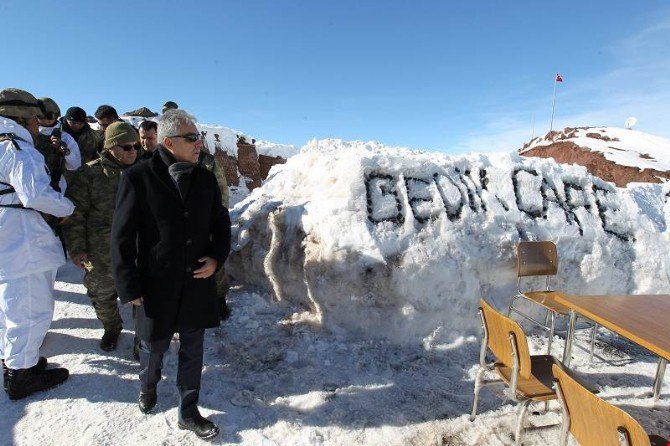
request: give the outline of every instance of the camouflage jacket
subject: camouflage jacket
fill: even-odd
[[[54,190],[61,192],[59,182],[65,168],[65,162],[63,154],[59,153],[53,146],[50,137],[40,133],[35,141],[35,148],[44,156],[46,165],[48,169],[51,180],[50,184]]]
[[[102,143],[101,135],[87,124],[86,123],[81,132],[77,135],[71,134],[78,144],[81,156],[82,168],[85,163],[98,159],[98,151]],[[67,127],[63,126],[64,130],[68,132]]]
[[[116,195],[122,171],[127,167],[118,162],[109,152],[104,151],[97,160],[86,163],[74,178],[72,183],[66,191],[66,195],[75,205],[75,212],[63,221],[61,225],[68,249],[71,254],[87,253],[91,263],[104,266],[110,265],[110,239],[112,219],[115,208]]]
[[[213,155],[208,152],[201,150],[198,161],[199,164],[208,170],[213,172],[215,176],[221,192],[223,206],[229,209],[229,191],[224,169]]]

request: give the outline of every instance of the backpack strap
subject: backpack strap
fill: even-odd
[[[8,141],[8,140],[12,142],[12,144],[16,150],[22,150],[17,142],[17,140],[27,142],[26,140],[20,137],[14,133],[9,132],[7,133],[0,133],[0,142],[4,141]]]

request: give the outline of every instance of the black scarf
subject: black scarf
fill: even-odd
[[[183,200],[187,197],[191,182],[191,177],[196,164],[189,162],[178,162],[170,152],[162,146],[159,146],[158,150],[162,160],[168,167],[168,171],[180,194]]]

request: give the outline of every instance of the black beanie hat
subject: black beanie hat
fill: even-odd
[[[82,108],[74,106],[67,109],[65,116],[66,119],[76,122],[83,123],[87,122],[86,117],[87,117],[86,112]]]

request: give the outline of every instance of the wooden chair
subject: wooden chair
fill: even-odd
[[[557,392],[563,414],[563,418],[561,434],[561,445],[566,445],[569,431],[581,446],[618,446],[622,445],[631,446],[668,446],[668,441],[658,436],[647,434],[639,423],[624,411],[606,402],[586,389],[558,364],[552,366],[555,379]]]
[[[548,341],[547,354],[551,354],[552,343],[555,331],[555,321],[557,316],[569,317],[569,308],[559,303],[555,299],[557,295],[564,295],[561,291],[552,290],[550,286],[550,278],[557,275],[558,269],[558,258],[556,245],[550,241],[521,241],[517,246],[517,271],[518,293],[512,297],[508,310],[508,315],[515,313],[521,316],[548,331]],[[520,297],[541,306],[546,310],[545,321],[541,322],[514,307],[515,303]],[[521,283],[523,277],[541,277],[545,277],[545,289],[522,291]],[[596,325],[591,334],[590,358],[592,361],[595,343]]]
[[[479,393],[482,386],[495,383],[504,382],[508,387],[507,396],[520,404],[515,433],[516,444],[520,444],[520,439],[523,428],[524,417],[530,403],[534,401],[548,401],[558,398],[552,387],[553,383],[553,377],[551,370],[552,365],[556,363],[556,359],[550,355],[530,356],[526,336],[519,324],[496,310],[481,298],[479,311],[484,332],[480,354],[480,366],[475,377],[473,405],[470,420],[475,420]],[[487,380],[481,379],[485,371],[495,371],[501,379]],[[488,348],[496,358],[492,364],[486,364],[486,354]]]

